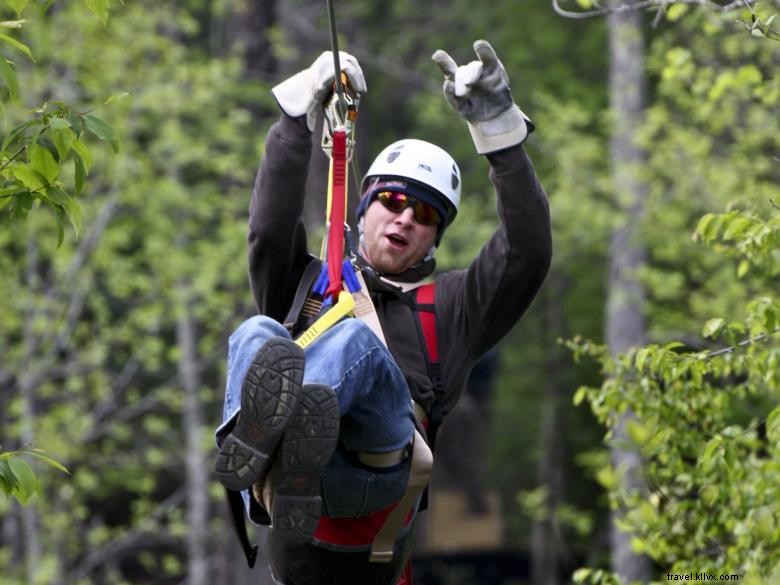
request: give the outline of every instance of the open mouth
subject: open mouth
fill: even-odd
[[[386,237],[392,246],[397,247],[404,247],[408,246],[408,241],[404,238],[398,235],[394,234],[388,234]]]

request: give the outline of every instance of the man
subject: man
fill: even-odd
[[[434,298],[439,369],[432,368],[419,330],[418,307],[409,292],[435,271],[435,249],[458,210],[461,191],[459,167],[445,151],[427,142],[407,139],[390,145],[375,159],[364,179],[358,211],[359,261],[382,330],[377,333],[358,318],[343,319],[303,350],[292,342],[293,335],[283,326],[304,273],[312,261],[301,219],[315,114],[332,91],[334,76],[332,53],[324,53],[308,68],[272,89],[283,115],[270,130],[250,205],[249,268],[252,289],[260,315],[245,321],[230,338],[224,422],[217,432],[217,476],[228,489],[242,492],[252,520],[271,525],[269,558],[275,578],[286,585],[396,584],[410,551],[414,513],[410,514],[396,538],[391,562],[370,562],[369,545],[357,538],[369,520],[378,526],[404,496],[419,440],[413,439],[430,418],[439,419],[453,408],[476,361],[509,331],[528,307],[546,277],[552,249],[548,202],[521,143],[533,127],[513,101],[504,67],[486,40],[473,45],[479,60],[460,67],[442,50],[432,56],[444,74],[444,96],[466,121],[478,153],[487,155],[498,200],[499,226],[467,269],[437,275]],[[354,56],[340,53],[341,67],[355,91],[366,91],[364,76]]]

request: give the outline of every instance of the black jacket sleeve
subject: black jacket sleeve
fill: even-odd
[[[305,231],[302,219],[305,195],[305,188],[312,145],[311,133],[306,126],[305,117],[292,118],[283,113],[281,117],[269,130],[265,143],[264,155],[255,182],[249,208],[248,263],[251,288],[258,311],[279,321],[283,320],[292,301],[297,283],[309,258]]]

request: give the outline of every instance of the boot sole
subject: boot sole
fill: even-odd
[[[310,541],[317,527],[321,513],[321,476],[337,445],[339,428],[339,408],[336,396],[331,387],[313,384],[302,387],[298,409],[293,416],[283,437],[280,449],[280,471],[274,495],[272,526],[277,536],[288,544],[302,544]]]
[[[264,345],[257,353],[245,376],[241,391],[241,410],[235,427],[225,439],[219,451],[215,468],[217,478],[228,489],[238,491],[248,489],[265,474],[271,459],[298,404],[304,368],[304,354],[302,349],[287,339],[273,339]]]

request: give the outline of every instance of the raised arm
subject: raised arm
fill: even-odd
[[[266,138],[264,156],[257,175],[249,208],[248,254],[250,283],[258,311],[277,320],[284,319],[303,269],[310,258],[302,218],[309,161],[311,155],[313,126],[317,111],[332,91],[335,76],[332,52],[324,52],[314,62],[311,67],[294,75],[273,88],[273,93],[282,111],[281,117],[270,129]],[[354,57],[346,53],[340,53],[341,67],[357,91],[365,92],[363,73]]]
[[[474,48],[479,60],[459,67],[447,53],[438,50],[433,57],[445,75],[444,93],[451,105],[467,122],[478,153],[487,155],[490,166],[490,178],[496,190],[499,226],[467,269],[440,276],[436,304],[442,310],[442,322],[455,324],[442,349],[451,359],[469,362],[476,359],[491,347],[513,327],[528,307],[541,286],[549,268],[552,251],[550,220],[548,201],[522,144],[533,128],[531,122],[515,104],[504,68],[488,41],[475,41]]]

